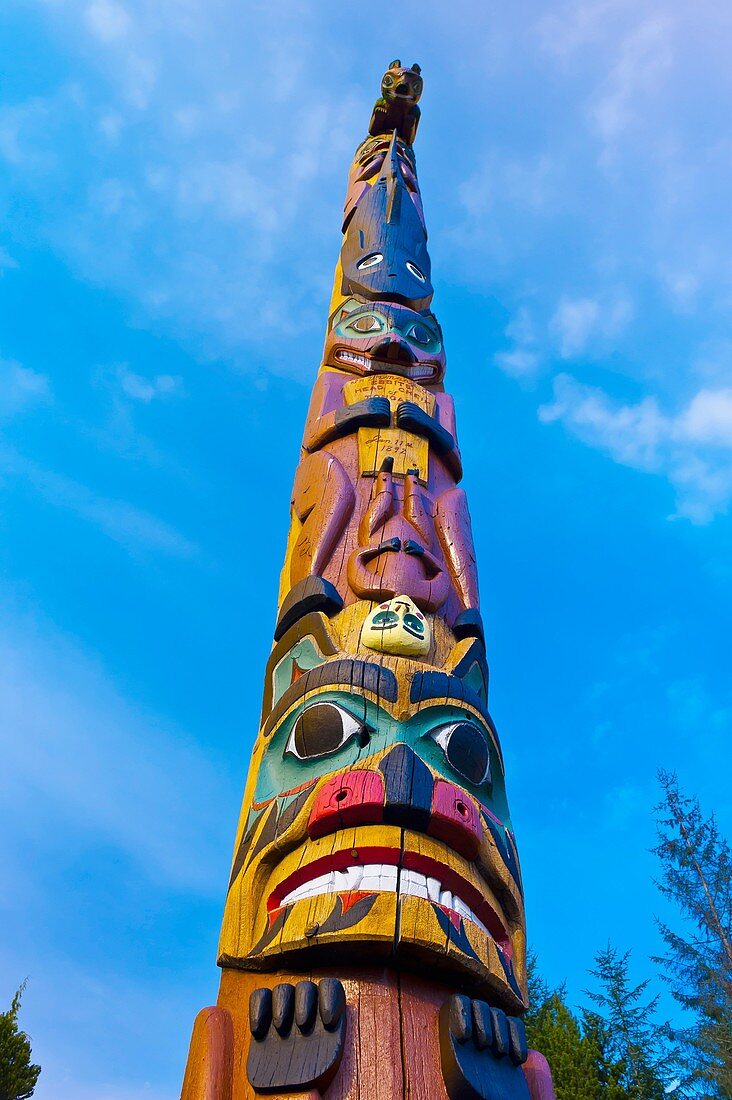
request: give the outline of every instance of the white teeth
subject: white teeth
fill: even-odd
[[[430,877],[427,877],[426,881],[428,896],[430,900],[436,903],[440,903],[440,883],[438,879]]]
[[[403,870],[400,883],[400,889],[402,893],[421,897],[428,898],[428,893],[426,876],[414,871]]]
[[[280,902],[282,906],[319,895],[355,891],[396,893],[398,884],[400,895],[424,898],[456,912],[465,920],[469,920],[488,936],[488,931],[467,904],[448,890],[442,890],[440,880],[409,869],[400,870],[397,866],[389,864],[352,865],[344,870],[332,871],[308,881],[286,894]]]
[[[363,868],[360,864],[349,868],[347,870],[334,872],[335,876],[336,892],[341,892],[358,890],[363,876]]]

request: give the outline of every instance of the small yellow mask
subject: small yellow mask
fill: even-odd
[[[429,652],[431,644],[431,627],[425,616],[408,596],[401,595],[379,605],[369,614],[364,623],[361,637],[362,645],[376,651],[406,657],[424,656]]]

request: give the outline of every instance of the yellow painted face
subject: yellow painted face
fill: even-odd
[[[375,651],[407,657],[417,657],[426,655],[430,651],[431,641],[431,629],[429,621],[408,596],[401,595],[379,605],[367,616],[362,629],[361,641],[364,646]]]
[[[482,647],[471,641],[460,643],[446,669],[438,669],[401,657],[382,657],[379,664],[338,654],[323,657],[327,647],[316,630],[297,639],[298,661],[289,663],[287,634],[273,653],[268,670],[269,709],[255,748],[237,843],[220,944],[220,964],[259,969],[318,961],[397,959],[414,965],[426,963],[512,1012],[521,1011],[525,1003],[525,946],[524,913],[518,860],[506,803],[500,746],[483,701]],[[281,672],[296,669],[286,687]]]

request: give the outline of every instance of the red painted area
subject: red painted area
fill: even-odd
[[[433,791],[430,822],[428,828],[428,834],[442,840],[452,848],[470,860],[476,859],[479,851],[482,834],[479,812],[476,803],[460,788],[444,779],[435,782]]]
[[[400,862],[404,868],[414,870],[431,877],[438,878],[444,888],[458,895],[472,910],[489,931],[491,936],[509,961],[514,955],[509,935],[500,917],[478,889],[471,884],[457,872],[433,859],[416,852],[405,851]]]
[[[343,914],[347,913],[356,903],[370,895],[371,891],[349,891],[340,894],[342,909]]]
[[[352,849],[347,848],[319,858],[298,868],[274,889],[267,902],[267,909],[270,916],[281,907],[281,899],[299,886],[332,870],[344,870],[355,865],[379,864],[401,866],[438,879],[444,888],[457,895],[470,907],[489,932],[508,960],[512,959],[513,951],[509,934],[500,917],[479,890],[455,871],[436,860],[420,853],[379,846],[359,848],[355,856]]]
[[[401,854],[400,850],[386,847],[373,846],[358,849],[357,855],[352,855],[352,849],[347,848],[319,858],[300,867],[277,886],[270,896],[267,903],[268,912],[279,907],[281,899],[299,886],[332,870],[345,870],[350,866],[377,863],[399,866]]]
[[[343,772],[331,777],[321,787],[317,794],[308,823],[308,833],[311,838],[318,838],[348,827],[381,823],[383,819],[385,796],[384,778],[381,772],[362,769]]]
[[[448,907],[441,905],[436,905],[448,918],[455,929],[459,932],[462,918],[460,916],[456,911]]]

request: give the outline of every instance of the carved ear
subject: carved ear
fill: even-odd
[[[489,674],[483,644],[474,638],[465,638],[457,643],[450,653],[445,665],[445,671],[457,677],[480,698],[483,703],[487,705]]]
[[[389,69],[400,69],[401,67],[401,62],[398,58],[390,63]]]
[[[420,73],[421,75],[421,67],[419,64],[415,63],[412,66],[412,71],[419,75]]]
[[[295,622],[280,636],[269,657],[265,674],[261,724],[264,723],[280,697],[299,676],[336,655],[339,651],[326,614],[319,612],[309,612]]]

